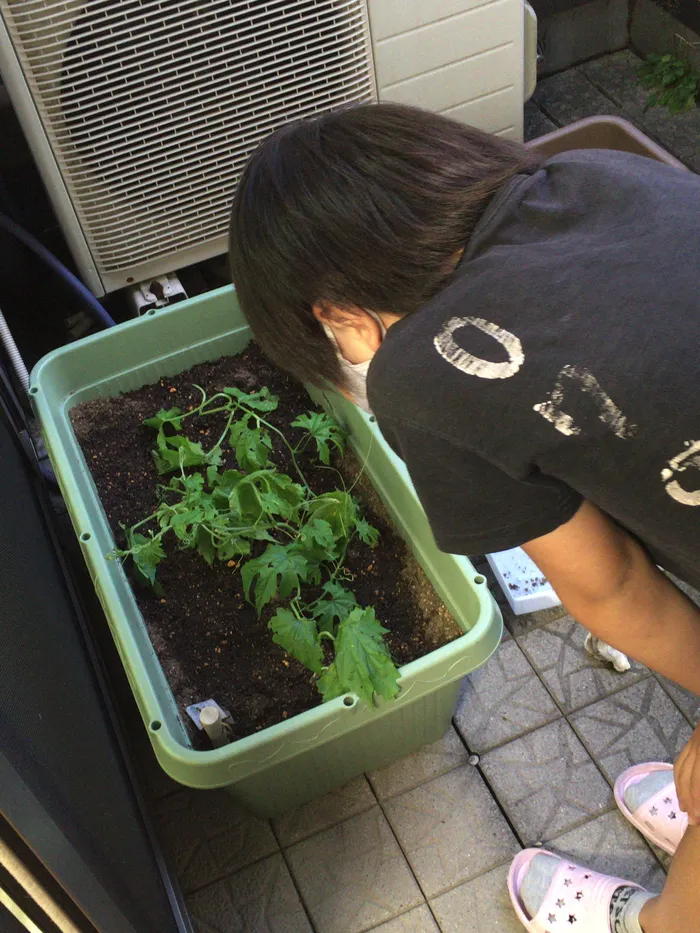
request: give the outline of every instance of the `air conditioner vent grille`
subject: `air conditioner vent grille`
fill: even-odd
[[[176,264],[175,254],[203,244],[220,242],[227,229],[229,207],[234,187],[247,156],[271,130],[287,121],[352,102],[375,99],[375,86],[365,0],[48,0],[0,0],[1,11],[99,273],[109,277],[158,260]]]

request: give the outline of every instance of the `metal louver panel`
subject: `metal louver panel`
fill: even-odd
[[[294,118],[376,96],[366,0],[82,0],[0,0],[2,17],[68,197],[104,290],[220,252],[225,248],[229,209],[235,183],[250,152],[272,129]]]

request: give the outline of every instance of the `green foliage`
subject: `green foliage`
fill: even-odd
[[[314,439],[320,461],[325,465],[330,465],[331,445],[335,447],[338,452],[343,454],[345,446],[345,437],[339,425],[327,414],[323,412],[307,412],[293,421],[290,426],[300,428],[307,432],[309,439]]]
[[[151,585],[157,593],[161,594],[162,588],[156,580],[156,569],[159,562],[165,555],[159,537],[151,535],[146,536],[130,530],[127,534],[127,539],[130,547],[129,553],[133,560],[136,573],[141,580]]]
[[[182,435],[173,435],[167,436],[161,426],[157,436],[157,448],[151,453],[159,473],[164,474],[186,467],[198,466],[209,463],[216,463],[220,457],[220,451],[214,450],[206,454],[200,443],[192,441]]]
[[[651,54],[639,70],[639,77],[642,85],[650,91],[646,104],[647,108],[655,106],[665,106],[674,114],[693,109],[697,103],[698,92],[700,91],[700,76],[689,63],[668,53],[663,55]]]
[[[363,609],[357,606],[338,627],[335,664],[340,682],[348,689],[353,691],[368,702],[372,702],[373,693],[388,699],[393,698],[398,692],[398,672],[383,641],[383,635],[388,631],[378,623],[373,608]]]
[[[326,701],[347,692],[354,692],[368,703],[372,702],[375,695],[390,700],[398,694],[398,672],[382,639],[387,630],[380,625],[372,608],[355,607],[338,626],[335,642],[335,660],[324,672],[319,681],[319,687]]]
[[[198,407],[186,413],[177,408],[163,409],[143,423],[157,433],[153,459],[159,474],[175,473],[166,484],[158,485],[159,504],[155,512],[125,531],[127,546],[113,555],[132,561],[136,578],[162,595],[156,569],[168,557],[163,543],[169,538],[177,548],[196,551],[208,564],[221,560],[240,572],[246,598],[253,603],[259,616],[270,605],[275,610],[268,622],[273,641],[307,667],[326,701],[351,690],[371,704],[376,696],[390,698],[396,695],[398,674],[383,639],[385,632],[371,608],[358,607],[354,594],[339,582],[345,575],[343,563],[353,537],[374,548],[379,534],[362,516],[358,503],[345,489],[314,495],[299,466],[297,456],[313,441],[320,463],[329,467],[332,451],[343,453],[346,439],[339,425],[324,412],[306,412],[290,424],[304,434],[295,448],[282,431],[263,417],[276,410],[279,400],[266,387],[251,393],[228,387],[210,398],[199,386],[202,398]],[[183,434],[183,422],[192,417],[202,419],[223,413],[227,423],[218,441],[208,449]],[[273,435],[277,435],[288,451],[300,482],[278,470],[273,461]],[[232,449],[239,469],[221,469],[225,443]],[[309,588],[320,587],[318,598]]]
[[[333,631],[335,623],[343,620],[354,609],[357,604],[354,594],[335,581],[329,580],[323,585],[323,596],[318,599],[312,608],[312,614],[322,629]]]
[[[267,465],[272,447],[272,442],[268,432],[256,426],[251,426],[252,418],[245,417],[231,425],[229,438],[230,446],[234,449],[237,461],[242,471],[254,471],[262,468]]]
[[[315,674],[323,674],[323,653],[319,637],[318,629],[315,621],[295,614],[289,609],[281,608],[270,618],[269,627],[273,632],[273,641],[298,660]]]
[[[246,597],[250,600],[250,594],[253,583],[255,583],[255,605],[259,615],[268,603],[278,597],[287,598],[300,589],[300,583],[308,581],[309,563],[303,552],[293,545],[270,544],[261,556],[246,562],[241,572]]]

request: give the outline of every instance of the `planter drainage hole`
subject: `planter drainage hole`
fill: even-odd
[[[161,728],[161,722],[157,720],[155,720],[150,723],[150,727],[151,731],[156,732]]]
[[[372,423],[376,423],[376,418],[373,414],[369,417],[369,421]]]
[[[92,533],[86,532],[82,534],[81,533],[80,539],[81,541],[86,542],[90,540],[91,538],[91,534]]]
[[[29,394],[34,396],[38,394],[39,390],[37,386],[31,386],[29,390]]]
[[[154,309],[150,309],[150,310],[146,312],[147,316],[153,316],[156,314],[156,310]]]
[[[357,698],[351,695],[344,696],[343,702],[346,707],[352,707],[357,703]]]
[[[478,585],[481,584],[485,583],[485,577],[480,575],[479,575],[474,578],[474,583]]]

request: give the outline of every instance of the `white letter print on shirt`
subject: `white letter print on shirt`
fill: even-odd
[[[447,322],[433,341],[435,348],[444,359],[463,373],[485,379],[509,379],[518,372],[524,361],[524,355],[521,342],[515,335],[496,325],[481,318],[471,317],[458,318],[454,317]],[[454,331],[470,325],[493,338],[504,348],[509,358],[507,362],[496,362],[485,360],[470,353],[459,346],[453,337]]]
[[[637,426],[628,422],[626,417],[603,390],[595,377],[588,370],[567,364],[561,371],[547,401],[535,405],[533,409],[553,424],[556,429],[566,436],[575,436],[580,434],[581,430],[574,422],[573,417],[560,410],[565,396],[563,379],[567,378],[577,382],[581,391],[590,396],[597,410],[599,419],[610,428],[617,437],[624,439],[634,436],[637,431]]]
[[[681,504],[689,506],[700,506],[700,489],[690,490],[685,490],[673,476],[683,473],[688,467],[700,468],[700,441],[686,441],[685,444],[688,449],[682,452],[669,461],[669,467],[661,472],[661,477],[668,495]]]

